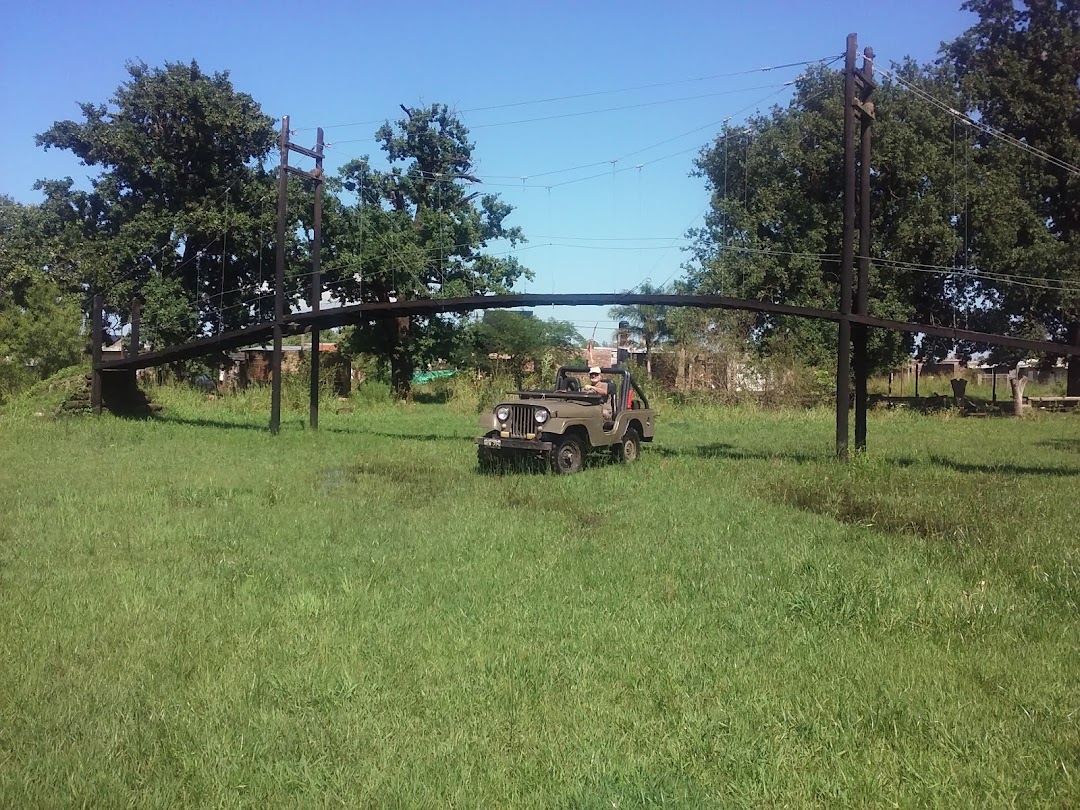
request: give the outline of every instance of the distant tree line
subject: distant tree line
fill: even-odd
[[[144,301],[142,335],[155,348],[270,318],[276,223],[275,123],[252,97],[235,89],[227,73],[205,74],[195,62],[158,67],[129,63],[127,79],[105,104],[83,103],[81,121],[60,121],[36,137],[41,148],[67,150],[98,171],[90,190],[78,189],[70,178],[37,182],[44,201],[26,205],[0,195],[0,394],[75,362],[86,348],[85,319],[92,293],[102,292],[117,319],[126,320],[135,295]],[[962,6],[979,17],[974,26],[942,49],[935,63],[879,65],[875,97],[871,311],[880,317],[941,323],[1080,344],[1080,84],[1080,10],[1068,0],[970,0]],[[351,161],[326,183],[322,252],[324,287],[340,303],[505,293],[531,272],[513,256],[491,248],[524,242],[522,230],[509,224],[512,206],[480,188],[467,128],[445,105],[430,104],[382,126],[374,133],[388,169],[376,169],[366,157]],[[722,130],[702,149],[693,166],[713,195],[703,226],[692,231],[692,250],[673,291],[722,294],[828,308],[836,307],[842,218],[842,75],[820,66],[801,76],[791,103]],[[548,351],[581,345],[572,325],[488,312],[484,318],[408,317],[360,326],[350,332],[351,350],[379,358],[398,396],[407,395],[414,370],[439,360],[499,358],[515,376]],[[611,311],[648,356],[661,343],[739,346],[817,366],[832,363],[836,328],[826,323],[774,316],[629,307]],[[305,298],[311,247],[312,182],[291,178],[287,237],[287,296],[295,303]],[[871,348],[875,370],[889,369],[914,351],[911,336],[874,331]],[[930,357],[974,348],[925,338],[918,350]],[[1080,395],[1080,360],[1070,363],[1069,394]]]

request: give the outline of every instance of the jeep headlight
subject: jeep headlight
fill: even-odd
[[[534,416],[535,422],[539,425],[546,423],[550,415],[549,411],[543,408],[539,408],[535,411]]]
[[[496,411],[497,419],[501,422],[505,422],[509,420],[510,415],[510,411],[508,407],[504,406],[500,406]]]

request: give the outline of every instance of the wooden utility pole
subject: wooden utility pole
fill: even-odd
[[[873,51],[867,48],[862,71],[856,71],[857,35],[853,33],[847,36],[845,56],[844,113],[844,218],[841,259],[836,404],[836,453],[838,458],[847,461],[848,455],[851,391],[852,307],[857,171],[855,136],[856,115],[862,119],[861,163],[864,168],[861,185],[862,193],[859,288],[855,314],[866,317],[868,300],[870,210],[869,206],[870,122],[873,107],[868,100],[873,88],[871,63]],[[856,346],[856,449],[865,449],[866,378],[868,369],[864,326],[855,328],[859,341]]]
[[[312,280],[309,304],[314,315],[318,314],[322,291],[321,278],[321,250],[324,136],[322,127],[317,130],[317,145],[315,151],[289,142],[289,116],[282,118],[282,127],[279,139],[280,158],[275,286],[274,345],[272,363],[272,395],[270,429],[272,433],[278,433],[280,428],[282,337],[285,319],[284,310],[285,246],[288,178],[290,174],[315,181],[314,218],[314,233],[312,251]],[[310,403],[309,419],[312,428],[318,428],[319,331],[317,326],[312,327]],[[316,165],[312,171],[306,172],[289,165],[289,150],[314,158]]]
[[[868,316],[870,247],[871,239],[871,136],[874,117],[873,102],[869,100],[875,88],[873,81],[873,49],[868,47],[864,51],[863,66],[855,75],[858,114],[860,119],[860,149],[859,172],[860,182],[859,205],[860,212],[859,235],[859,261],[857,294],[855,312],[859,315]],[[867,342],[868,326],[858,324],[852,332],[855,367],[855,451],[865,451],[866,447],[869,359]]]
[[[856,175],[854,132],[855,114],[855,85],[854,81],[857,41],[856,33],[847,36],[845,59],[844,108],[844,203],[839,310],[840,314],[839,327],[836,384],[836,454],[839,459],[846,461],[848,457],[850,398],[850,371],[852,280],[854,248],[855,197]]]
[[[92,307],[90,328],[92,365],[91,390],[91,405],[94,415],[100,415],[102,411],[102,351],[103,329],[103,298],[101,294],[95,294],[92,298]]]
[[[276,236],[276,256],[272,362],[271,367],[272,390],[270,426],[271,433],[277,434],[280,428],[281,399],[282,345],[284,314],[285,238],[286,232],[288,165],[289,155],[288,143],[289,129],[289,116],[283,116],[279,141],[280,161],[278,183],[278,218]]]
[[[315,180],[312,257],[312,271],[310,304],[313,315],[319,313],[322,293],[321,276],[322,205],[323,187],[323,165],[324,131],[320,126],[317,130],[317,142],[315,150],[316,169],[312,172]],[[320,332],[317,326],[313,326],[311,333],[309,410],[309,424],[312,429],[318,429],[319,413],[320,361]]]

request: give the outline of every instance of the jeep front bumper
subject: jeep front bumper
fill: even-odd
[[[479,437],[475,440],[479,446],[496,451],[502,450],[529,451],[544,454],[549,453],[553,447],[553,443],[549,441],[532,440],[498,437]]]

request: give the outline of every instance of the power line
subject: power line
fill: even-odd
[[[469,127],[470,131],[482,129],[562,119],[634,109],[653,107],[668,104],[711,98],[762,89],[775,88],[783,88],[790,83],[777,84],[763,85],[689,96],[596,109],[507,121],[473,125]],[[327,146],[336,146],[348,143],[375,142],[375,137],[339,140]]]
[[[523,189],[529,188],[550,190],[551,188],[609,176],[634,169],[639,170],[645,166],[695,151],[701,147],[696,146],[639,164],[610,172],[606,171],[549,185],[525,183],[529,179],[565,173],[602,165],[612,165],[626,159],[695,133],[724,123],[747,110],[758,106],[799,80],[797,78],[781,84],[779,88],[746,106],[720,119],[624,154],[616,158],[566,168],[531,174],[513,175],[472,175],[488,186],[495,187]],[[440,173],[421,172],[421,176],[441,182],[454,181],[458,176],[443,177]],[[520,179],[521,183],[490,183],[488,179]],[[837,61],[835,58],[826,64]]]
[[[782,69],[836,61],[839,57],[823,57],[819,59],[800,61],[692,78],[652,83],[621,88],[586,92],[522,101],[468,108],[455,111],[460,114],[510,108],[607,95],[686,84],[772,71]],[[323,129],[334,129],[385,123],[385,119],[326,125]],[[291,128],[291,132],[312,131],[315,127]]]
[[[1080,167],[1077,166],[1016,138],[1001,130],[975,120],[965,113],[955,109],[917,86],[896,74],[877,66],[875,62],[877,70],[903,86],[928,103],[951,116],[967,126],[971,127],[1042,159],[1047,162],[1072,174],[1080,175]],[[865,57],[869,61],[873,62],[873,58]]]
[[[1064,279],[1052,279],[1044,277],[1026,276],[980,270],[976,268],[963,268],[916,263],[882,258],[871,258],[871,262],[891,267],[911,269],[916,271],[943,275],[959,275],[978,280],[990,281],[1034,288],[1061,291],[1073,291],[1080,292],[1080,282],[1074,282]]]

